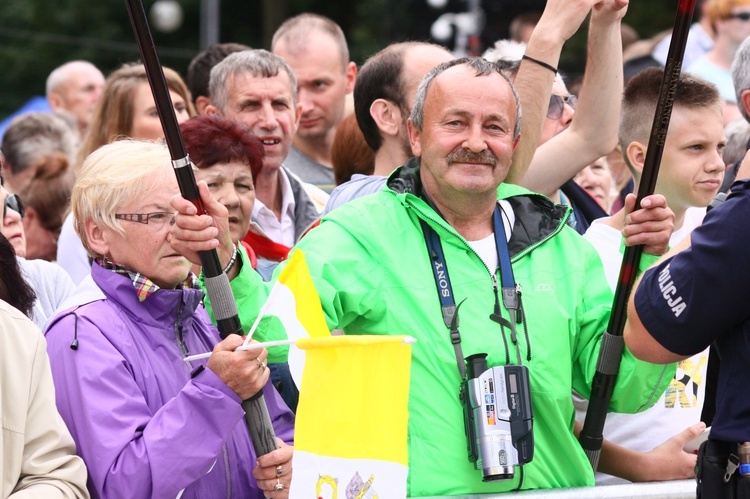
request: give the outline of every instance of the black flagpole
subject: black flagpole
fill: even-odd
[[[605,419],[617,376],[624,346],[623,333],[627,310],[627,302],[634,283],[643,247],[639,245],[625,249],[607,330],[604,335],[593,381],[590,400],[583,428],[579,437],[579,441],[591,464],[593,469],[597,470],[602,444]],[[635,210],[640,209],[643,198],[653,193],[656,185],[660,163],[676,94],[687,38],[691,23],[696,0],[679,0],[677,12],[655,115],[652,127],[641,180],[639,184]]]
[[[193,172],[193,167],[184,145],[166,82],[141,0],[125,0],[135,36],[145,68],[172,161],[182,196],[196,205],[198,213],[205,213]],[[229,281],[221,266],[217,250],[199,252],[205,278],[206,290],[211,300],[220,335],[224,338],[231,334],[242,334],[242,329]],[[266,454],[277,448],[277,443],[264,398],[262,390],[242,404],[251,440],[258,456]]]

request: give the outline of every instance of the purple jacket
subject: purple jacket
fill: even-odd
[[[131,279],[93,265],[91,275],[78,288],[75,295],[49,325],[46,336],[56,390],[57,405],[89,470],[88,488],[93,498],[176,498],[184,488],[181,498],[263,498],[252,475],[256,459],[245,424],[240,398],[200,361],[190,366],[182,360],[184,355],[209,352],[220,339],[201,303],[203,293],[199,290],[159,290],[140,303]],[[294,417],[271,384],[267,383],[263,390],[271,418],[278,437],[292,445]],[[79,348],[73,351],[70,346],[75,337]]]

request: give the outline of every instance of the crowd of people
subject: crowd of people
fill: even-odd
[[[750,157],[744,161],[750,118],[750,0],[700,1],[685,55],[692,61],[678,79],[655,192],[636,202],[664,74],[665,37],[625,44],[628,0],[548,0],[544,12],[523,14],[512,24],[513,40],[501,40],[479,57],[456,58],[443,46],[415,41],[393,43],[358,65],[351,60],[344,32],[333,20],[306,12],[281,23],[267,51],[235,43],[215,44],[196,55],[184,75],[163,67],[174,111],[192,164],[205,214],[180,195],[144,65],[129,62],[107,76],[87,61],[70,61],[51,72],[46,87],[50,110],[15,117],[2,137],[0,271],[2,497],[226,497],[289,498],[299,389],[291,375],[289,345],[240,350],[241,335],[220,336],[199,253],[215,249],[236,302],[243,334],[255,326],[254,343],[287,338],[278,319],[258,316],[290,254],[303,250],[329,328],[334,334],[414,336],[408,406],[408,497],[439,496],[697,478],[700,498],[750,498],[749,487],[732,468],[742,443],[750,441],[742,365],[748,362],[743,207],[750,191]],[[533,458],[508,480],[486,481],[467,457],[464,404],[458,390],[467,377],[465,358],[484,353],[490,366],[520,365],[527,369],[533,418]],[[594,471],[577,440],[587,409],[625,247],[643,245],[637,288],[630,298],[623,353],[606,420],[601,460]],[[264,397],[279,448],[259,456],[247,431],[243,402],[260,394]],[[587,22],[586,70],[581,82],[568,81],[559,67],[562,47]],[[684,448],[709,426],[712,432],[697,456]],[[488,421],[503,417],[487,399]],[[210,352],[206,360],[184,362],[187,356]]]

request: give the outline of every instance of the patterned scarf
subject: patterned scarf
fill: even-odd
[[[95,261],[104,269],[123,275],[128,276],[132,281],[136,291],[139,301],[142,302],[152,294],[160,289],[156,284],[147,277],[133,270],[105,259],[97,258]],[[191,271],[186,279],[174,289],[195,289],[199,287],[197,278]]]

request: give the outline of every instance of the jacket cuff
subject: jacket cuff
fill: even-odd
[[[205,387],[217,390],[240,405],[242,401],[238,395],[230,388],[209,368],[202,366],[200,366],[191,373],[192,382],[201,389]]]

